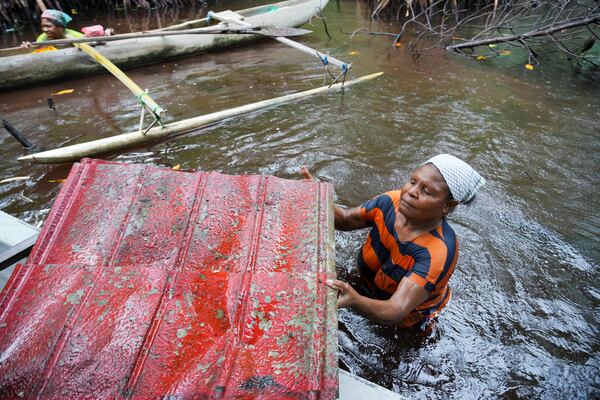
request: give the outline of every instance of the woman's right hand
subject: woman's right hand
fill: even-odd
[[[31,48],[32,46],[31,42],[27,41],[23,41],[20,46],[22,48]]]

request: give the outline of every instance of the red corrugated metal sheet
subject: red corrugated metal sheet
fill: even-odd
[[[0,298],[0,394],[6,397],[74,398],[155,398],[159,397],[190,398],[332,399],[337,397],[337,342],[335,294],[324,285],[324,278],[334,275],[332,186],[328,184],[261,176],[231,176],[215,173],[186,173],[158,167],[86,160],[75,164],[57,199],[27,264],[16,269]]]

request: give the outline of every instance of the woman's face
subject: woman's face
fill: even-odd
[[[41,18],[41,27],[42,31],[46,34],[49,40],[63,39],[65,36],[65,28],[59,25],[55,25],[52,21],[46,18]]]
[[[425,222],[434,221],[441,218],[445,215],[456,205],[456,201],[450,200],[450,192],[444,179],[436,167],[432,164],[425,164],[414,171],[407,182],[403,185],[399,207],[399,211],[406,217],[421,222]]]

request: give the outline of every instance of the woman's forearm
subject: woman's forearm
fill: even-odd
[[[350,306],[353,310],[365,317],[375,322],[383,324],[394,324],[398,322],[409,314],[411,310],[408,310],[403,307],[388,300],[378,300],[359,295]]]
[[[335,204],[334,207],[334,225],[336,230],[344,231],[348,231],[365,228],[368,225],[362,220],[360,208],[357,207],[348,209]]]

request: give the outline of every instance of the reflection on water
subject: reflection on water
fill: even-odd
[[[349,37],[340,32],[365,27],[374,31],[398,31],[397,25],[370,20],[362,2],[332,2],[325,11],[333,38],[328,40],[319,21],[308,27],[316,32],[298,40],[352,63],[354,77],[381,70],[385,76],[342,93],[322,96],[228,121],[164,142],[112,157],[117,161],[171,165],[235,174],[260,173],[293,178],[300,165],[307,164],[318,178],[336,183],[336,202],[350,206],[400,185],[414,167],[437,152],[450,152],[472,163],[489,182],[473,204],[458,208],[450,220],[460,239],[460,259],[451,283],[455,295],[429,336],[421,337],[371,323],[347,310],[340,311],[340,363],[344,368],[413,398],[591,398],[600,396],[599,316],[599,260],[598,167],[600,159],[600,83],[549,63],[533,71],[525,71],[519,62],[479,63],[451,56],[430,56],[415,62],[402,47],[388,55],[390,42],[382,37]],[[322,85],[324,71],[313,59],[275,42],[265,41],[255,45],[132,70],[129,75],[168,111],[167,121],[178,120]],[[134,98],[107,74],[0,95],[0,113],[37,144],[51,148],[84,133],[78,142],[136,129],[140,114]],[[1,133],[0,178],[31,175],[33,179],[0,186],[0,208],[33,223],[44,219],[60,187],[55,181],[67,176],[70,166],[22,165],[14,159],[23,152],[13,139]],[[343,279],[356,281],[355,253],[367,232],[337,234],[337,269]],[[73,95],[55,96],[57,111],[49,111],[46,100],[51,93],[68,88],[76,89]],[[220,2],[219,7],[237,9],[234,3]]]

